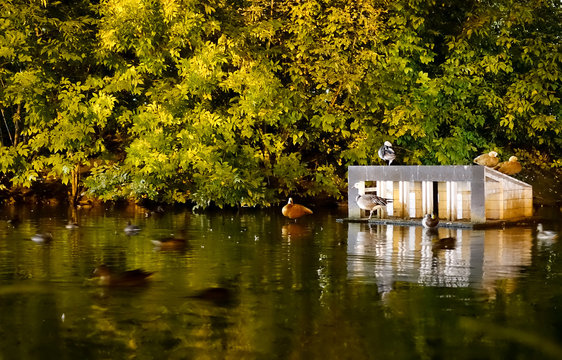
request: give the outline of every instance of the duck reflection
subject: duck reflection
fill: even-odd
[[[281,234],[283,238],[289,241],[292,240],[304,238],[312,235],[312,230],[309,226],[296,223],[288,223],[283,225],[281,229]]]
[[[380,292],[385,293],[392,290],[394,282],[403,281],[432,286],[457,287],[474,287],[492,290],[496,281],[518,277],[522,267],[530,265],[533,238],[531,229],[517,228],[486,230],[452,229],[448,228],[426,229],[419,226],[368,225],[363,223],[348,223],[348,276],[363,281],[376,283]]]

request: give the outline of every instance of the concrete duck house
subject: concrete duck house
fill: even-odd
[[[379,211],[379,219],[396,220],[398,223],[422,218],[427,213],[436,213],[442,221],[469,225],[497,223],[501,221],[516,221],[529,218],[533,215],[532,200],[532,186],[488,167],[472,166],[349,166],[348,171],[348,220],[360,220],[364,215],[355,202],[356,196],[371,193],[393,200],[387,206],[386,211]],[[353,186],[360,183],[359,189]]]

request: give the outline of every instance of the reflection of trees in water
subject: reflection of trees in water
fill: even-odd
[[[404,281],[432,286],[457,287],[477,286],[487,289],[493,287],[498,279],[518,277],[521,266],[529,265],[531,260],[532,235],[530,229],[512,228],[501,230],[467,230],[440,228],[432,232],[421,227],[373,225],[350,223],[348,245],[348,272],[350,277],[359,278],[368,282],[374,280],[382,293],[391,290],[395,281]]]

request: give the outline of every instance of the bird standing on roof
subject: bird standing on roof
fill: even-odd
[[[498,164],[499,160],[497,152],[493,151],[491,151],[488,153],[480,155],[473,160],[476,164],[489,167],[493,167],[492,168]]]
[[[302,205],[298,204],[294,204],[292,198],[288,198],[288,202],[282,209],[282,214],[286,217],[290,218],[291,219],[296,219],[308,214],[313,214],[312,210]]]
[[[522,169],[522,167],[518,160],[516,156],[511,156],[507,162],[502,162],[495,166],[494,169],[498,171],[507,175],[513,175],[519,173]]]
[[[389,165],[395,160],[396,156],[395,152],[392,147],[392,145],[389,141],[385,141],[383,145],[379,148],[378,153],[379,157],[384,161],[388,161],[388,165]]]

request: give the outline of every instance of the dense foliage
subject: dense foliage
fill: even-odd
[[[68,185],[72,201],[85,191],[101,199],[149,199],[161,202],[192,202],[200,206],[267,206],[291,195],[340,198],[345,187],[347,165],[381,163],[375,152],[385,139],[394,142],[402,164],[466,164],[483,151],[496,150],[504,160],[514,153],[524,162],[540,162],[543,166],[562,167],[562,126],[560,99],[562,52],[560,44],[562,10],[559,0],[422,1],[254,0],[106,0],[98,1],[0,0],[0,98],[1,124],[0,171],[3,188],[29,187],[38,182],[58,181]]]

